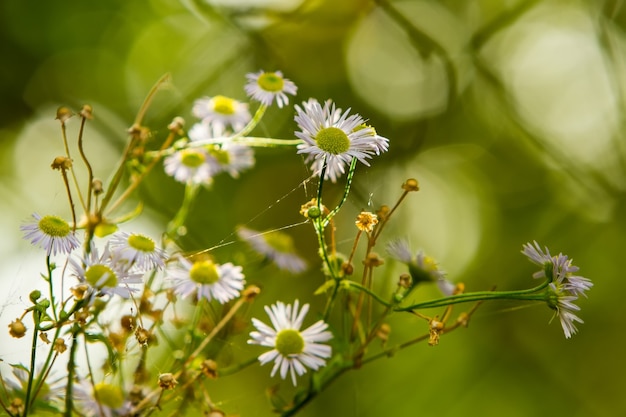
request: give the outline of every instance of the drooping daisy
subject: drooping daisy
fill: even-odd
[[[145,272],[150,270],[163,268],[165,263],[166,255],[165,251],[157,247],[153,239],[142,234],[122,232],[116,232],[109,242],[110,249],[113,257],[118,262],[125,262],[128,268],[134,267],[137,270]]]
[[[280,268],[295,273],[299,273],[303,271],[307,268],[306,262],[299,256],[295,252],[295,245],[292,238],[288,235],[279,231],[275,231],[268,233],[264,233],[243,227],[240,227],[237,231],[239,237],[249,243],[254,250],[273,262]]]
[[[234,178],[238,178],[241,172],[254,166],[255,162],[254,153],[250,147],[244,145],[232,143],[226,143],[220,147],[216,145],[208,151],[215,161],[216,161],[220,171],[225,171]]]
[[[204,148],[188,148],[176,152],[164,159],[164,166],[165,172],[176,180],[183,183],[200,184],[210,184],[214,175],[219,171],[219,166],[213,157],[212,158]]]
[[[103,253],[100,255],[97,247],[92,243],[90,252],[85,258],[75,259],[70,259],[69,262],[73,269],[73,275],[76,276],[81,284],[86,284],[86,287],[81,290],[81,297],[92,297],[104,294],[111,295],[115,294],[123,298],[129,298],[132,293],[139,290],[128,285],[143,284],[142,274],[134,273],[129,273],[126,262],[118,263],[109,251],[108,247],[104,249]]]
[[[68,254],[74,249],[80,246],[78,239],[68,223],[58,216],[47,215],[43,217],[36,213],[32,213],[32,217],[36,220],[19,227],[24,234],[24,238],[30,241],[34,245],[42,248],[47,251],[47,256],[59,254]]]
[[[295,105],[296,113],[295,119],[301,131],[294,132],[296,136],[304,142],[298,146],[298,153],[307,155],[307,162],[313,162],[312,170],[321,174],[321,167],[326,163],[326,172],[325,177],[335,182],[338,177],[345,173],[345,166],[350,164],[353,158],[357,158],[362,163],[369,166],[367,159],[386,151],[388,147],[388,140],[376,134],[374,129],[366,126],[363,118],[357,114],[350,115],[350,109],[342,113],[331,100],[327,100],[323,107],[317,100],[311,99],[301,106]]]
[[[575,275],[579,268],[572,264],[572,260],[561,253],[555,256],[551,256],[547,246],[544,253],[536,241],[531,245],[530,243],[523,245],[522,253],[528,257],[532,262],[543,267],[542,270],[533,274],[533,278],[546,278],[550,280],[547,291],[547,305],[554,310],[560,321],[566,338],[569,338],[577,332],[576,322],[584,323],[576,314],[580,309],[574,302],[583,294],[586,298],[586,293],[593,285],[590,279]]]
[[[210,301],[214,299],[223,304],[238,297],[245,284],[244,276],[242,273],[242,267],[228,263],[221,265],[215,263],[210,260],[202,260],[191,262],[184,258],[179,258],[179,266],[170,271],[169,276],[173,284],[174,292],[184,298],[187,298],[195,293],[198,300],[204,298]]]
[[[445,273],[439,269],[436,261],[431,257],[427,255],[421,250],[413,257],[410,250],[408,242],[402,238],[391,242],[387,246],[387,252],[394,258],[408,265],[410,274],[414,285],[421,282],[435,281],[444,294],[454,285],[445,280]]]
[[[326,365],[325,359],[330,358],[332,352],[331,347],[323,343],[333,338],[331,331],[327,331],[328,325],[321,320],[304,330],[300,331],[305,317],[309,309],[309,305],[305,304],[299,311],[299,301],[295,300],[294,305],[278,302],[270,307],[265,306],[265,310],[269,317],[273,327],[267,325],[253,317],[252,322],[256,330],[250,333],[251,339],[247,342],[271,348],[273,349],[259,356],[259,361],[263,365],[274,360],[274,365],[270,376],[274,376],[278,371],[283,380],[290,373],[293,385],[297,386],[296,375],[300,376],[307,372],[307,368],[316,370]]]
[[[235,132],[244,128],[247,123],[252,119],[248,109],[248,105],[228,97],[217,95],[219,96],[201,98],[195,101],[192,110],[193,114],[198,118],[202,119],[203,123],[211,124],[221,131],[231,126]]]
[[[263,105],[270,106],[275,98],[279,109],[288,104],[289,100],[286,94],[295,95],[297,91],[297,86],[291,81],[283,77],[282,71],[266,72],[262,70],[257,73],[250,73],[246,75],[248,81],[244,88],[248,96],[255,100],[261,102]]]

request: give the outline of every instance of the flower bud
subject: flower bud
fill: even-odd
[[[12,337],[16,338],[20,338],[24,336],[26,332],[27,329],[21,320],[19,318],[9,324],[9,332]]]

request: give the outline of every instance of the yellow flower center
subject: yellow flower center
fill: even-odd
[[[193,168],[197,168],[205,162],[205,159],[203,154],[195,150],[190,149],[186,149],[181,151],[181,160],[182,164],[188,167]]]
[[[111,288],[116,286],[118,281],[116,275],[112,269],[105,265],[100,264],[96,264],[89,267],[85,272],[85,278],[92,286],[100,289],[105,287],[109,287]],[[100,281],[104,278],[106,279],[102,282]]]
[[[124,402],[124,396],[121,389],[116,386],[104,383],[97,383],[94,388],[94,396],[99,404],[113,409],[117,409],[123,406]]]
[[[38,225],[39,229],[47,235],[53,237],[59,237],[59,238],[67,236],[70,232],[70,227],[68,223],[64,220],[56,216],[46,215],[39,220]]]
[[[129,236],[128,241],[129,246],[139,251],[145,252],[149,253],[155,251],[155,245],[154,241],[150,238],[140,234],[133,234]]]
[[[190,270],[189,274],[191,279],[195,282],[202,284],[213,284],[219,280],[219,273],[215,264],[209,260],[203,261],[195,262]]]
[[[321,150],[334,155],[338,155],[347,152],[350,147],[350,141],[346,133],[342,130],[335,127],[329,127],[320,130],[317,134],[315,138],[318,146]]]
[[[303,338],[300,332],[296,330],[292,329],[284,329],[279,332],[276,337],[276,341],[275,346],[276,350],[283,356],[288,356],[302,353],[304,349],[305,343]]]
[[[286,253],[293,252],[294,248],[294,243],[292,237],[284,233],[279,232],[275,232],[265,236],[266,241],[272,248],[278,252],[282,253]]]
[[[282,91],[284,87],[284,82],[283,78],[279,76],[272,72],[268,72],[263,74],[259,77],[257,82],[260,87],[264,90],[273,93]]]
[[[213,110],[218,113],[226,115],[231,115],[235,113],[235,108],[236,102],[232,99],[224,96],[218,95],[213,98]]]

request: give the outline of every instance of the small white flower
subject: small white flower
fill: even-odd
[[[176,152],[165,158],[164,163],[165,172],[176,180],[183,183],[198,184],[210,184],[214,175],[219,171],[219,166],[213,157],[212,158],[204,148],[188,148]]]
[[[32,216],[36,221],[19,226],[24,234],[24,238],[31,241],[33,245],[43,248],[47,251],[47,256],[59,254],[68,254],[74,249],[80,246],[79,240],[72,231],[68,223],[60,217],[50,215],[42,216],[34,212]]]
[[[171,270],[169,275],[174,287],[174,292],[184,298],[187,298],[195,293],[198,300],[204,298],[210,301],[214,299],[223,304],[238,297],[245,284],[244,277],[241,266],[236,266],[231,263],[219,265],[209,260],[203,260],[192,263],[184,258],[180,258],[179,267]]]
[[[577,300],[578,296],[573,294],[566,288],[552,281],[549,285],[551,296],[548,302],[549,307],[550,307],[556,311],[556,315],[558,316],[566,338],[569,338],[577,332],[577,327],[575,326],[575,322],[584,323],[575,313],[581,309],[572,302]]]
[[[332,333],[327,331],[328,325],[321,320],[304,330],[300,331],[305,317],[310,307],[306,303],[299,312],[299,303],[297,299],[293,305],[286,305],[282,302],[278,302],[270,307],[265,306],[265,310],[269,317],[273,328],[254,318],[252,322],[256,330],[250,333],[251,339],[247,342],[271,348],[273,349],[259,356],[259,361],[263,365],[274,360],[274,365],[270,375],[273,376],[279,371],[281,378],[285,379],[290,372],[293,385],[296,386],[296,375],[301,376],[307,372],[307,368],[316,370],[326,365],[325,359],[330,358],[332,351],[330,346],[322,344],[332,339]]]
[[[207,144],[220,142],[229,139],[223,137],[226,132],[223,130],[223,126],[217,126],[213,124],[209,124],[200,122],[193,125],[188,132],[189,139],[193,142],[202,142]]]
[[[288,104],[289,100],[286,94],[295,95],[297,91],[297,86],[291,81],[283,77],[283,73],[279,71],[273,72],[266,72],[261,70],[257,73],[250,73],[246,75],[248,81],[244,88],[248,96],[255,100],[261,102],[263,105],[270,106],[275,98],[279,109]]]
[[[122,232],[116,232],[109,242],[111,252],[114,258],[118,262],[125,262],[128,268],[134,267],[137,270],[145,272],[154,269],[163,268],[165,264],[166,255],[165,251],[157,247],[153,239],[142,234]]]
[[[295,105],[296,113],[295,119],[301,131],[295,132],[296,136],[305,142],[298,146],[298,153],[307,154],[307,162],[313,162],[312,169],[320,175],[322,166],[326,163],[326,172],[325,177],[334,182],[345,172],[345,166],[350,164],[353,158],[357,158],[362,163],[369,166],[367,159],[386,151],[388,147],[388,139],[378,136],[373,128],[366,126],[363,118],[357,114],[350,115],[350,109],[342,113],[331,100],[326,101],[323,107],[317,100],[311,99],[301,106]]]
[[[81,284],[87,284],[89,288],[89,297],[105,294],[111,295],[115,294],[123,298],[129,298],[132,293],[139,290],[128,286],[131,284],[143,284],[142,274],[133,273],[129,273],[125,263],[118,263],[106,247],[101,256],[98,250],[92,241],[90,253],[86,257],[79,260],[71,259],[69,261],[73,269],[73,275],[77,277]]]
[[[196,100],[192,109],[193,114],[205,123],[213,125],[220,131],[223,131],[230,126],[234,131],[238,131],[244,128],[247,123],[252,119],[248,109],[248,105],[228,97],[219,95],[214,97],[207,97]]]
[[[553,260],[547,247],[545,247],[545,254],[544,252],[536,241],[533,241],[533,244],[528,243],[523,245],[522,253],[529,258],[530,261],[535,264],[542,267],[542,270],[538,271],[533,274],[533,278],[539,279],[542,278],[547,278],[546,273],[546,264],[549,271],[551,266],[553,266]],[[550,278],[554,279],[554,275]]]
[[[243,227],[240,227],[237,231],[239,237],[249,243],[254,250],[275,263],[280,268],[295,273],[299,273],[303,271],[307,268],[306,262],[299,256],[295,252],[295,247],[292,237],[279,231],[275,231],[270,233],[264,233]]]

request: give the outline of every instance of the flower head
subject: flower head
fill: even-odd
[[[248,81],[244,88],[249,97],[260,102],[264,105],[270,106],[275,98],[279,109],[288,104],[289,100],[286,94],[295,95],[297,91],[297,86],[291,81],[283,77],[283,75],[281,71],[271,72],[260,71],[257,73],[251,73],[246,75]]]
[[[170,278],[173,283],[174,292],[184,298],[187,298],[195,293],[198,300],[204,298],[210,301],[214,299],[223,304],[238,297],[245,284],[244,276],[242,273],[242,267],[228,263],[221,265],[215,263],[210,260],[199,260],[192,263],[188,260],[184,258],[179,258],[179,266],[170,271]]]
[[[248,109],[248,105],[228,97],[217,95],[219,96],[201,98],[195,101],[192,111],[195,116],[202,119],[203,123],[214,125],[220,132],[231,126],[234,131],[238,131],[244,128],[247,123],[252,119]]]
[[[116,232],[109,242],[111,253],[117,262],[126,263],[128,269],[133,267],[137,270],[145,272],[154,269],[163,268],[166,257],[165,251],[157,247],[153,239],[142,234],[122,232]]]
[[[129,286],[129,284],[143,284],[142,275],[137,273],[129,273],[126,262],[120,262],[112,255],[107,246],[101,255],[96,246],[92,243],[90,252],[87,257],[78,260],[74,259],[69,260],[73,270],[73,275],[77,277],[80,282],[79,286],[80,287],[81,298],[87,297],[93,297],[100,294],[117,295],[123,298],[129,298],[132,293],[138,290]],[[74,291],[75,295],[78,293]]]
[[[547,292],[547,305],[554,310],[560,321],[566,338],[570,337],[577,332],[576,322],[584,323],[575,313],[581,309],[574,302],[582,295],[586,297],[586,293],[593,285],[591,280],[574,274],[580,269],[572,264],[572,260],[567,256],[561,253],[552,257],[547,247],[544,252],[535,240],[532,244],[528,243],[523,246],[522,253],[528,257],[533,263],[542,266],[542,270],[533,274],[533,278],[544,278],[549,280]]]
[[[300,376],[307,372],[307,368],[316,370],[326,365],[325,359],[331,356],[331,347],[322,343],[332,339],[332,333],[326,330],[329,326],[321,320],[304,330],[300,331],[305,317],[309,309],[309,305],[305,304],[299,311],[299,301],[295,300],[294,305],[278,302],[270,307],[266,306],[265,310],[269,317],[273,328],[254,318],[251,320],[256,330],[250,333],[251,338],[248,343],[272,348],[273,349],[259,356],[259,361],[263,365],[274,360],[274,366],[271,372],[272,377],[279,371],[282,380],[290,373],[293,385],[296,386],[296,375]]]
[[[254,250],[275,263],[280,268],[295,273],[299,273],[305,270],[307,266],[306,262],[299,256],[295,252],[295,247],[292,237],[279,231],[274,231],[270,233],[264,233],[243,227],[240,227],[237,232],[240,238],[244,240],[250,244]]]
[[[198,184],[210,184],[214,175],[219,171],[219,166],[213,157],[212,158],[204,148],[188,148],[176,152],[164,159],[164,164],[165,172],[176,180],[183,183]]]
[[[410,250],[408,242],[402,238],[391,242],[387,246],[387,252],[394,258],[408,265],[409,269],[414,285],[420,282],[429,281],[437,282],[439,286],[442,290],[451,286],[446,282],[440,282],[445,280],[445,273],[439,269],[436,261],[431,257],[427,255],[421,250],[413,257]]]
[[[212,146],[209,150],[209,154],[214,158],[219,171],[223,171],[227,172],[234,178],[238,178],[241,172],[254,166],[255,162],[253,150],[249,147],[244,145],[232,143],[225,143],[220,147],[216,145]]]
[[[48,256],[58,254],[68,254],[74,249],[80,246],[78,239],[66,221],[59,217],[50,215],[42,216],[34,212],[32,216],[36,221],[20,226],[20,228],[24,234],[24,238],[30,240],[33,245],[38,246],[46,250]]]
[[[111,417],[119,416],[128,414],[132,408],[130,401],[126,400],[125,394],[119,385],[102,382],[98,383],[93,386],[85,380],[81,380],[75,387],[75,394],[78,406],[82,414],[88,417],[94,417],[98,416]]]
[[[334,182],[345,172],[345,165],[350,163],[354,157],[369,167],[368,159],[388,149],[388,139],[378,136],[373,128],[366,126],[363,118],[357,114],[350,115],[350,109],[342,113],[331,100],[326,101],[323,107],[317,100],[311,99],[303,103],[302,107],[295,105],[296,113],[295,120],[301,130],[294,134],[304,142],[298,146],[298,153],[307,154],[307,162],[313,162],[312,169],[321,174],[321,169],[326,163],[326,172],[325,177]]]

